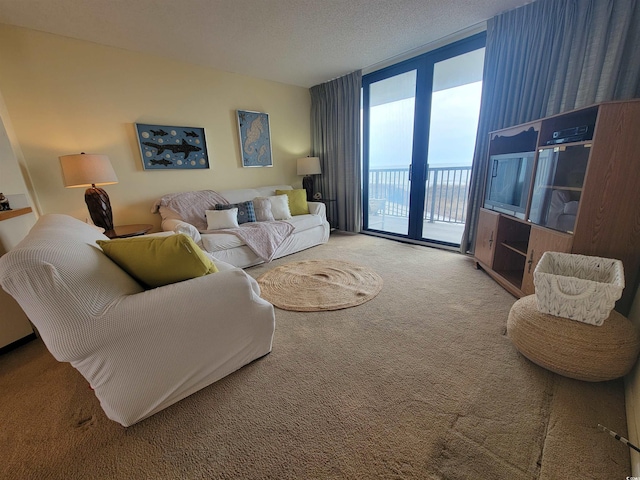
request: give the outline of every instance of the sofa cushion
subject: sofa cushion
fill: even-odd
[[[217,268],[211,259],[195,244],[191,238],[183,234],[177,234],[168,236],[145,236],[108,240],[97,240],[96,242],[102,249],[107,256],[133,277],[142,283],[153,288],[217,272]]]
[[[306,190],[302,189],[293,189],[291,190],[276,190],[276,195],[280,195],[284,194],[287,195],[289,204],[290,212],[292,216],[296,216],[300,215],[309,214],[309,209],[306,196],[307,195]]]
[[[231,204],[217,204],[214,206],[214,210],[226,210],[234,208],[237,208],[237,223],[241,224],[249,222],[256,222],[256,218],[253,201],[249,200],[244,202]]]
[[[279,195],[268,197],[271,203],[271,208],[272,214],[275,220],[286,220],[292,217],[289,207],[288,195],[282,194],[284,195]]]
[[[317,226],[321,225],[323,221],[319,215],[313,215],[310,214],[306,215],[300,215],[294,216],[286,221],[294,226],[294,233],[301,232]]]
[[[238,203],[254,199],[256,197],[267,197],[274,196],[276,190],[287,190],[293,188],[289,185],[276,185],[274,186],[258,187],[251,189],[246,189],[224,190],[218,193],[225,198],[230,203]]]
[[[217,210],[206,210],[205,215],[207,219],[207,230],[215,230],[231,228],[236,228],[239,226],[238,221],[238,208],[229,208],[231,209]]]
[[[268,197],[276,195],[276,190],[290,190],[294,188],[289,185],[275,185],[277,186],[257,187],[255,190],[259,191],[258,196],[263,196]]]
[[[257,197],[253,199],[254,209],[255,214],[257,222],[271,221],[275,220],[271,211],[271,202],[269,198],[263,197]]]
[[[225,234],[221,233],[213,234],[205,234],[201,235],[201,240],[203,249],[209,252],[217,252],[240,247],[245,245],[244,241],[232,234]],[[323,219],[318,215],[298,215],[285,221],[294,226],[294,234],[300,232],[322,225]]]
[[[232,190],[218,192],[230,203],[238,203],[246,201],[251,200],[257,196],[261,196],[257,189],[238,189]]]
[[[218,233],[214,234],[210,233],[205,233],[201,235],[201,241],[203,249],[209,252],[215,253],[215,252],[234,248],[244,246],[245,242],[235,235],[226,233]]]

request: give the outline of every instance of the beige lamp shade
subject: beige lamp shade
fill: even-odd
[[[320,159],[317,157],[305,157],[297,159],[297,175],[303,176],[321,174],[321,170]]]
[[[59,157],[61,164],[64,184],[66,188],[81,187],[89,187],[93,185],[106,185],[118,183],[118,179],[107,155],[97,154],[82,154],[67,155]]]
[[[108,194],[102,189],[95,185],[108,185],[117,183],[118,179],[107,155],[80,153],[82,154],[67,155],[59,157],[63,175],[64,184],[66,188],[81,187],[89,187],[85,192],[85,201],[91,217],[95,225],[104,228],[107,233],[114,229],[112,211]]]

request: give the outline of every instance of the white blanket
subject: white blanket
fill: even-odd
[[[281,221],[271,221],[267,222],[250,222],[242,224],[237,228],[213,230],[207,230],[200,232],[206,234],[214,234],[218,233],[235,235],[239,238],[262,260],[266,262],[270,262],[280,246],[294,231],[294,226],[287,222]]]
[[[194,226],[199,230],[203,230],[207,228],[207,222],[205,214],[205,210],[213,210],[216,204],[228,204],[229,202],[222,196],[216,192],[211,190],[203,190],[199,191],[180,192],[163,196],[160,200],[156,201],[152,209],[152,213],[156,213],[161,206],[172,211],[182,220]]]

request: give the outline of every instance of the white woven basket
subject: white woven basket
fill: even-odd
[[[621,296],[625,285],[623,266],[621,260],[555,252],[545,252],[534,270],[534,282],[537,305],[540,312],[600,326],[609,315],[616,302]]]

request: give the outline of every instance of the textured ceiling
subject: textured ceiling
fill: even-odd
[[[501,12],[525,4],[530,0],[0,0],[0,23],[20,26],[125,49],[177,59],[218,69],[305,87],[324,82],[358,69],[366,68],[407,52],[418,49],[442,38],[473,26]]]

